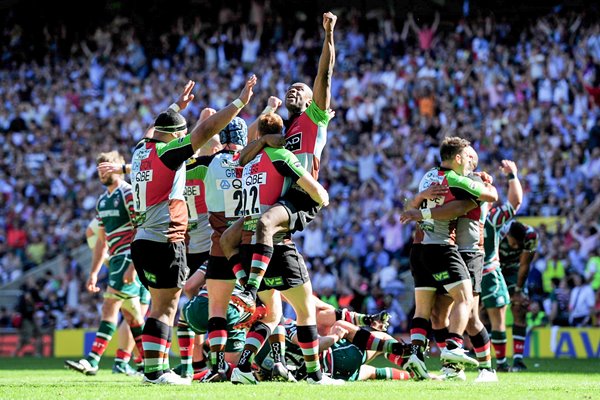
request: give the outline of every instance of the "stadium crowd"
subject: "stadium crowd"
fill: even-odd
[[[589,324],[600,325],[600,199],[600,24],[590,15],[561,12],[513,26],[506,19],[484,16],[451,21],[437,15],[430,27],[411,16],[392,16],[378,9],[363,15],[357,10],[344,10],[336,37],[336,65],[332,86],[334,118],[330,124],[320,180],[329,191],[332,202],[301,235],[301,248],[311,270],[316,294],[328,303],[370,313],[386,308],[393,315],[390,333],[405,332],[413,303],[408,258],[413,227],[398,222],[404,202],[416,192],[419,178],[436,163],[440,139],[451,134],[471,139],[480,157],[480,168],[495,176],[502,200],[506,184],[497,172],[500,159],[513,159],[518,166],[525,193],[519,216],[559,217],[555,223],[538,226],[539,245],[528,281],[531,304],[527,322],[532,326],[546,324],[569,325],[573,319],[589,314]],[[226,7],[213,10],[219,18],[180,18],[151,43],[141,28],[122,15],[80,37],[65,26],[45,27],[42,48],[34,47],[20,25],[8,19],[2,23],[0,85],[0,284],[9,283],[43,262],[82,245],[101,188],[96,177],[96,154],[115,149],[128,156],[156,115],[172,102],[179,86],[189,78],[199,82],[196,98],[186,112],[194,121],[203,107],[222,108],[235,96],[250,71],[259,77],[255,98],[239,115],[251,122],[271,95],[282,97],[290,81],[310,82],[315,75],[321,43],[318,19],[285,19],[276,7],[267,8],[262,1],[252,1],[248,13]],[[85,276],[73,260],[67,258],[63,274],[25,283],[25,293],[33,293],[38,324],[49,328],[97,326],[99,297],[84,290]],[[17,310],[23,315],[29,301],[24,293]],[[3,313],[2,323],[8,325],[16,321]]]

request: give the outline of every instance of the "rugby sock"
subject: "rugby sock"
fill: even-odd
[[[335,309],[336,320],[340,320],[348,322],[353,324],[357,326],[369,326],[372,321],[372,316],[367,315],[356,312],[350,311],[345,308],[343,309]]]
[[[163,371],[166,372],[170,369],[169,357],[172,340],[173,327],[169,326],[168,328],[167,343],[165,348],[165,352],[163,358],[162,364],[163,368]]]
[[[270,328],[265,324],[261,322],[256,322],[252,327],[246,336],[246,342],[237,367],[243,372],[251,372],[251,365],[254,357],[262,347],[265,342],[271,333]]]
[[[136,347],[140,355],[143,357],[143,349],[142,336],[144,325],[145,324],[140,324],[142,325],[130,325],[130,330],[134,339]]]
[[[513,359],[523,358],[524,348],[526,338],[527,330],[526,326],[513,325],[512,331],[513,333]]]
[[[281,323],[276,326],[269,337],[269,341],[271,349],[271,356],[274,363],[284,363],[285,357],[283,356],[285,353],[285,326]]]
[[[375,368],[375,380],[410,380],[410,375],[408,372],[394,368],[385,367],[383,368]]]
[[[227,339],[227,321],[225,318],[217,317],[209,318],[207,329],[208,340],[210,347],[210,356],[213,372],[218,372],[218,370],[226,370],[224,355]]]
[[[142,355],[141,354],[137,356],[136,356],[134,360],[135,363],[137,368],[143,368],[144,366],[144,360]]]
[[[259,287],[273,254],[274,249],[270,246],[259,243],[254,244],[254,253],[252,257],[250,273],[246,287],[255,297]]]
[[[206,368],[207,366],[206,360],[202,360],[198,361],[193,361],[192,363],[192,367],[194,371],[194,372],[202,370]]]
[[[388,353],[392,353],[394,345],[398,342],[395,340],[388,340],[377,337],[370,332],[364,329],[360,329],[354,336],[351,342],[357,347],[362,350],[369,350],[383,352]]]
[[[229,258],[227,262],[230,267],[233,271],[237,280],[239,281],[241,285],[245,286],[247,283],[247,275],[242,266],[242,265],[239,253],[235,253],[231,258]]]
[[[505,331],[492,331],[491,337],[491,341],[493,345],[495,353],[496,361],[498,364],[506,363],[506,349],[507,337]]]
[[[322,376],[319,359],[319,345],[317,329],[316,325],[301,326],[297,325],[297,336],[298,344],[302,351],[306,366],[307,373],[309,377],[316,381],[321,381]]]
[[[192,360],[193,353],[194,347],[194,340],[195,334],[190,328],[186,321],[181,319],[178,321],[177,334],[178,342],[183,370],[187,374],[192,375],[194,370]]]
[[[107,347],[116,329],[116,325],[114,323],[107,321],[101,321],[100,325],[95,337],[91,350],[86,358],[89,362],[92,367],[97,367],[101,358]]]
[[[400,355],[385,353],[384,356],[390,361],[394,364],[402,368],[406,362],[409,359]]]
[[[491,369],[492,367],[491,358],[490,339],[486,328],[484,327],[480,332],[473,336],[469,336],[475,352],[477,359],[479,362],[479,369]]]
[[[463,348],[463,336],[459,334],[450,332],[448,333],[448,337],[446,340],[446,347],[448,350],[452,350],[458,348]]]
[[[445,342],[448,337],[449,333],[449,331],[447,327],[445,327],[441,329],[433,329],[433,335],[439,349],[441,351],[446,348],[446,344]]]
[[[167,347],[169,331],[170,327],[166,324],[154,318],[147,318],[142,336],[144,352],[144,372],[147,378],[151,380],[154,380],[160,377],[163,373],[163,364]]]
[[[431,329],[431,322],[423,318],[417,317],[412,319],[412,323],[410,331],[411,339],[412,344],[420,346],[423,351],[427,342],[427,338]]]
[[[115,357],[115,364],[126,364],[130,361],[131,357],[131,353],[130,353],[125,350],[121,349],[117,349]]]

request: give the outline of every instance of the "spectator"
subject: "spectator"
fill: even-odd
[[[582,277],[577,274],[572,275],[573,287],[570,292],[569,307],[569,325],[578,327],[585,326],[589,326],[591,321],[592,311],[595,305],[595,294],[590,284],[583,281]]]
[[[545,312],[541,308],[539,302],[534,301],[529,304],[529,309],[526,315],[527,326],[528,330],[530,330],[536,327],[540,327],[544,326],[548,324],[548,320]]]

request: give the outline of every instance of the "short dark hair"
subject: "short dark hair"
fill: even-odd
[[[442,161],[447,161],[451,160],[460,152],[471,144],[468,140],[458,137],[446,137],[442,142],[440,148],[440,157]]]
[[[511,225],[508,234],[514,238],[519,244],[523,245],[527,230],[527,227],[523,224],[517,221],[514,221]]]
[[[279,115],[272,112],[270,112],[260,116],[258,120],[258,132],[260,136],[271,134],[281,134],[283,129],[283,120]]]

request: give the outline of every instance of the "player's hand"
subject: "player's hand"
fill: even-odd
[[[486,172],[484,171],[476,171],[478,172],[473,172],[473,174],[480,177],[484,183],[492,184],[493,182],[493,177]]]
[[[323,14],[323,26],[326,32],[332,32],[336,23],[337,19],[337,16],[330,12],[328,12]]]
[[[428,187],[428,188],[421,192],[421,196],[425,199],[430,200],[434,200],[447,194],[449,190],[449,187],[445,185],[441,185],[435,184]]]
[[[253,88],[256,84],[257,83],[257,79],[256,75],[252,75],[246,82],[246,83],[239,96],[239,98],[244,104],[248,103],[253,94]]]
[[[211,116],[215,114],[216,114],[216,110],[212,108],[207,108],[209,107],[205,108],[201,111],[199,119],[199,122],[202,122],[207,119]]]
[[[133,263],[130,263],[130,264],[123,276],[123,281],[125,284],[129,284],[135,282],[135,279],[137,275],[135,268]]]
[[[97,275],[95,274],[90,274],[90,275],[86,283],[86,287],[89,292],[92,293],[96,293],[100,291],[100,289],[97,285]]]
[[[521,291],[519,292],[514,292],[512,296],[511,297],[511,302],[514,306],[518,306],[523,308],[527,308],[529,304],[529,299],[526,293],[525,293]]]
[[[105,175],[116,173],[122,173],[122,164],[113,163],[109,162],[101,162],[97,167],[97,171],[99,175],[101,177]]]
[[[500,170],[506,175],[510,174],[511,173],[515,175],[516,176],[518,172],[517,168],[516,163],[510,160],[502,160],[501,163]]]
[[[340,340],[344,338],[348,333],[348,330],[338,325],[333,325],[329,334],[337,336],[339,339],[337,340]]]
[[[186,84],[176,103],[180,107],[180,111],[185,109],[190,102],[195,98],[195,95],[191,93],[195,85],[194,81],[189,80]]]
[[[269,135],[264,135],[262,138],[266,147],[280,148],[284,147],[286,143],[285,138],[283,135],[279,134],[267,134]]]
[[[272,108],[274,113],[282,104],[282,100],[275,96],[271,96],[268,98],[267,105],[267,106]]]
[[[400,216],[400,222],[402,223],[417,222],[422,220],[422,215],[419,209],[410,209],[410,210],[404,211]]]

